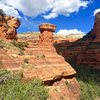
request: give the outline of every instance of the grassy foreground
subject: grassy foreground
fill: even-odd
[[[22,81],[20,76],[18,75],[13,75],[9,72],[4,70],[0,70],[0,100],[47,100],[48,94],[48,90],[44,87],[43,82],[37,79],[32,80],[32,81],[27,83],[23,82]]]
[[[72,66],[77,72],[77,76],[76,74],[77,79],[79,82],[81,89],[81,94],[82,92],[80,100],[100,100],[100,70],[92,69],[88,68],[90,67],[86,65],[76,65],[75,61],[74,60],[70,60],[69,62]]]

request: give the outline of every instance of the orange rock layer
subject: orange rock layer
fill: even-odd
[[[50,100],[56,100],[60,100],[62,96],[65,100],[68,98],[68,100],[76,100],[79,98],[80,94],[80,89],[79,85],[76,80],[74,75],[76,74],[76,71],[72,68],[70,64],[66,62],[62,56],[58,55],[52,43],[53,43],[53,33],[51,32],[55,31],[55,25],[47,24],[43,24],[41,25],[40,26],[40,32],[41,30],[39,41],[37,40],[32,40],[34,39],[29,40],[26,38],[27,41],[29,45],[25,48],[23,56],[19,55],[13,54],[13,57],[12,54],[11,56],[12,52],[8,53],[7,50],[1,50],[0,55],[0,61],[1,67],[15,72],[16,71],[21,71],[24,79],[25,79],[29,80],[33,78],[38,78],[45,82],[43,83],[46,85],[50,85],[50,87],[48,87],[50,91],[49,92],[50,96]],[[60,93],[56,91],[52,91],[54,88],[59,90],[60,92]],[[57,96],[57,99],[56,98]]]
[[[5,39],[10,40],[14,39],[17,40],[17,31],[16,31],[20,24],[20,21],[16,18],[8,16],[0,16],[0,38],[1,38]]]

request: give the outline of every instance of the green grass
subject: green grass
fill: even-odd
[[[24,48],[28,46],[28,43],[26,42],[18,42],[14,40],[12,40],[11,44],[12,44],[16,47],[21,48],[19,49],[24,50]]]
[[[20,48],[9,42],[2,39],[0,39],[0,49],[10,50],[14,50],[18,52],[22,51],[21,50]]]
[[[12,75],[10,72],[1,70],[0,73],[0,100],[47,100],[48,95],[48,91],[44,86],[42,81],[37,79],[33,79],[33,80],[27,83],[23,82],[22,81],[20,76],[16,75]]]
[[[86,65],[76,65],[76,62],[74,60],[70,60],[69,62],[77,72],[77,76],[76,74],[77,79],[79,82],[81,89],[81,95],[80,100],[97,100],[95,99],[99,100],[100,99],[100,70],[92,69],[90,67]],[[99,99],[97,99],[98,97]]]

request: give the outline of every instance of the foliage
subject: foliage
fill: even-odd
[[[3,41],[4,40],[0,39],[0,49],[3,49],[4,48]]]
[[[45,55],[43,54],[38,54],[34,56],[38,59],[45,59]]]
[[[81,96],[81,98],[79,99],[84,100],[96,100],[94,99],[99,98],[100,100],[100,70],[92,69],[88,66],[86,65],[76,65],[75,61],[74,60],[70,60],[69,62],[77,72],[77,75],[76,76],[78,81],[79,81],[82,93]]]
[[[43,81],[37,80],[39,79],[34,79],[28,83],[23,82],[22,83],[21,78],[17,78],[16,76],[11,74],[10,72],[6,71],[2,71],[4,70],[0,71],[0,80],[4,79],[3,80],[5,81],[0,81],[0,100],[47,100],[48,95],[48,91],[44,86],[42,82]],[[8,77],[9,75],[9,79]]]
[[[21,49],[22,50],[23,50],[25,49],[23,48],[28,46],[28,43],[26,42],[18,42],[14,40],[11,42],[14,46],[15,46]]]
[[[95,43],[92,42],[91,41],[87,47],[87,49],[100,49],[100,42],[93,42]]]
[[[2,39],[0,39],[0,48],[3,49],[11,50],[15,50],[19,51],[20,49],[12,44],[12,41],[11,43]]]
[[[20,50],[18,54],[18,55],[23,56],[24,55],[24,51],[22,50]]]
[[[30,61],[26,58],[23,60],[25,61],[23,62],[28,64],[29,62]]]

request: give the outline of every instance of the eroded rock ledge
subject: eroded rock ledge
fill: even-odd
[[[80,94],[80,87],[76,79],[75,78],[76,71],[72,68],[70,64],[66,62],[62,56],[58,55],[54,47],[53,46],[53,32],[55,31],[56,27],[55,25],[49,24],[45,23],[47,24],[44,24],[40,25],[40,33],[41,31],[39,38],[39,42],[33,39],[28,41],[26,37],[26,39],[30,46],[26,47],[24,51],[24,55],[23,56],[17,55],[15,53],[16,57],[11,55],[11,51],[10,54],[6,51],[2,50],[0,52],[0,64],[3,66],[1,67],[14,72],[18,71],[22,71],[23,78],[27,80],[34,79],[32,78],[37,78],[41,79],[44,83],[49,88],[50,100],[61,100],[62,96],[64,100],[76,100],[79,98]],[[25,62],[25,59],[29,60],[28,61],[28,63]]]
[[[11,17],[9,16],[3,15],[1,16],[0,14],[0,38],[1,38],[9,40],[14,40],[12,39],[17,40],[17,28],[20,26],[20,22],[18,18]]]

